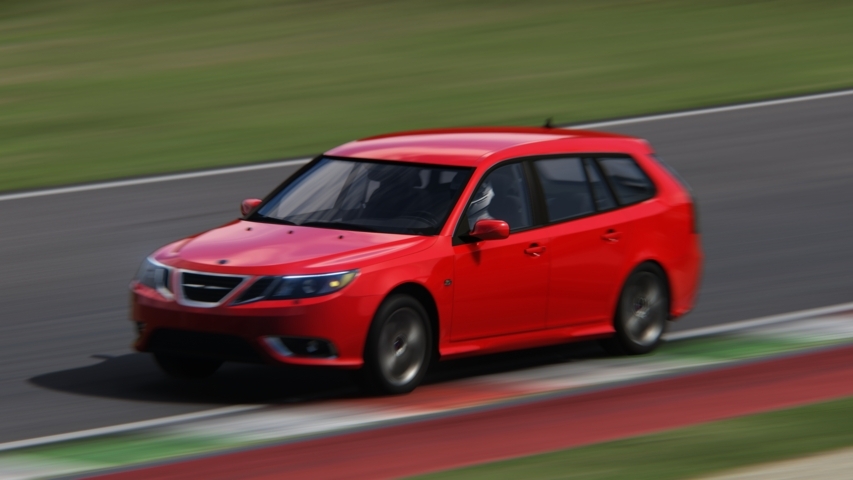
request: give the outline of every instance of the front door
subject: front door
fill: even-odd
[[[470,200],[466,212],[466,220],[471,227],[480,219],[494,219],[506,221],[510,227],[510,235],[507,239],[467,242],[453,247],[455,255],[453,320],[451,330],[451,340],[456,341],[516,333],[544,328],[546,319],[550,254],[549,239],[543,236],[543,229],[535,228],[527,180],[522,163],[517,162],[499,167],[487,174]]]

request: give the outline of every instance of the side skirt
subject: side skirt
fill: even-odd
[[[450,342],[439,346],[440,360],[491,353],[494,353],[566,343],[577,341],[609,337],[615,333],[613,325],[609,324],[578,325],[547,329],[455,342]]]

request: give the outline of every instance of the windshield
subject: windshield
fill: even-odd
[[[432,235],[439,233],[457,198],[471,175],[471,169],[440,166],[323,158],[288,184],[270,200],[263,205],[249,220],[308,226],[389,233]]]

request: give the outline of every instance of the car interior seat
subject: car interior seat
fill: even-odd
[[[488,179],[494,192],[494,197],[487,208],[489,216],[495,219],[502,220],[508,223],[511,229],[525,226],[529,224],[529,214],[522,200],[522,192],[519,183],[522,179],[513,177],[511,170],[507,169],[499,169],[492,173]]]

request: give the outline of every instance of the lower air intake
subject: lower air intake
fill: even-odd
[[[209,358],[248,363],[265,363],[261,356],[245,339],[230,335],[202,332],[198,332],[169,329],[159,329],[153,332],[148,342],[146,350],[151,352],[199,358]]]

